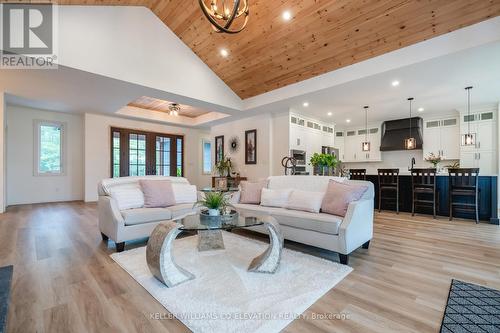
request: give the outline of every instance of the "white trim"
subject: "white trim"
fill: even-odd
[[[33,172],[34,176],[66,176],[66,148],[67,144],[66,129],[67,125],[66,122],[53,121],[49,120],[34,120],[34,159]],[[59,172],[40,172],[39,168],[40,156],[40,128],[42,125],[58,127],[61,131],[60,158],[60,167],[61,167]]]
[[[202,175],[211,175],[213,170],[212,161],[213,145],[210,139],[202,139],[202,154],[201,152],[202,158],[201,157],[202,162],[202,166],[201,164],[202,170]],[[209,143],[210,145],[210,170],[209,172],[205,172],[204,167],[205,162],[204,151],[204,147],[205,143]]]

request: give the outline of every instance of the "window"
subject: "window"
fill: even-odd
[[[210,175],[212,172],[212,158],[211,160],[212,154],[212,149],[211,142],[207,140],[203,140],[202,143],[202,174],[206,175]]]
[[[40,121],[36,121],[35,124],[36,151],[35,166],[35,174],[40,175],[62,175],[64,172],[64,160],[63,156],[64,140],[64,124],[58,122]]]
[[[136,176],[152,175],[175,176],[183,176],[183,167],[184,163],[183,156],[183,136],[169,134],[165,134],[118,128],[111,128],[111,177]]]

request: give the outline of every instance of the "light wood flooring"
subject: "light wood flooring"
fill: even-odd
[[[29,205],[10,207],[6,213],[0,215],[0,266],[14,264],[14,273],[7,332],[187,332],[187,328],[177,319],[150,319],[150,313],[163,314],[167,311],[109,257],[115,245],[103,243],[97,227],[96,204],[68,203]],[[391,212],[376,213],[374,238],[368,250],[359,249],[350,257],[350,264],[355,270],[305,312],[306,319],[295,320],[284,331],[293,332],[438,332],[448,293],[450,281],[454,278],[500,289],[500,227],[483,223],[478,225],[471,221],[457,220],[449,222],[444,217],[437,220],[424,216],[397,215]],[[344,313],[350,317],[346,320],[312,319],[313,314]],[[287,243],[288,247],[301,248],[297,244]],[[337,255],[328,253],[333,260],[337,260]],[[125,247],[143,246],[144,242]]]

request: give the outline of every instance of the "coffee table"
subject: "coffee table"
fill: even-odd
[[[257,216],[237,213],[231,215],[214,217],[201,214],[188,215],[175,220],[162,221],[154,229],[148,241],[146,252],[146,258],[149,269],[156,278],[168,287],[172,287],[195,278],[193,274],[176,264],[172,254],[172,244],[177,235],[183,231],[198,231],[198,251],[220,250],[224,248],[222,230],[230,231],[234,229],[261,226],[266,227],[270,238],[270,245],[264,252],[253,259],[248,266],[248,271],[260,273],[274,273],[279,265],[283,247],[283,236],[276,220],[271,215],[261,215]]]

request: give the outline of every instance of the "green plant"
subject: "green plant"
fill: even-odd
[[[230,157],[223,157],[221,160],[215,163],[215,168],[217,172],[220,176],[225,176],[230,174],[232,170],[232,163]]]
[[[335,168],[339,162],[336,156],[331,154],[324,154],[314,153],[310,159],[310,164],[314,166],[315,167],[324,167]]]
[[[450,164],[445,166],[445,167],[449,169],[453,169],[460,168],[460,162],[458,161],[454,161],[454,162]]]
[[[193,206],[193,208],[199,206],[205,207],[208,209],[216,209],[223,210],[230,205],[228,197],[225,193],[218,191],[212,191],[214,192],[209,192],[205,193],[204,199],[197,201]]]

